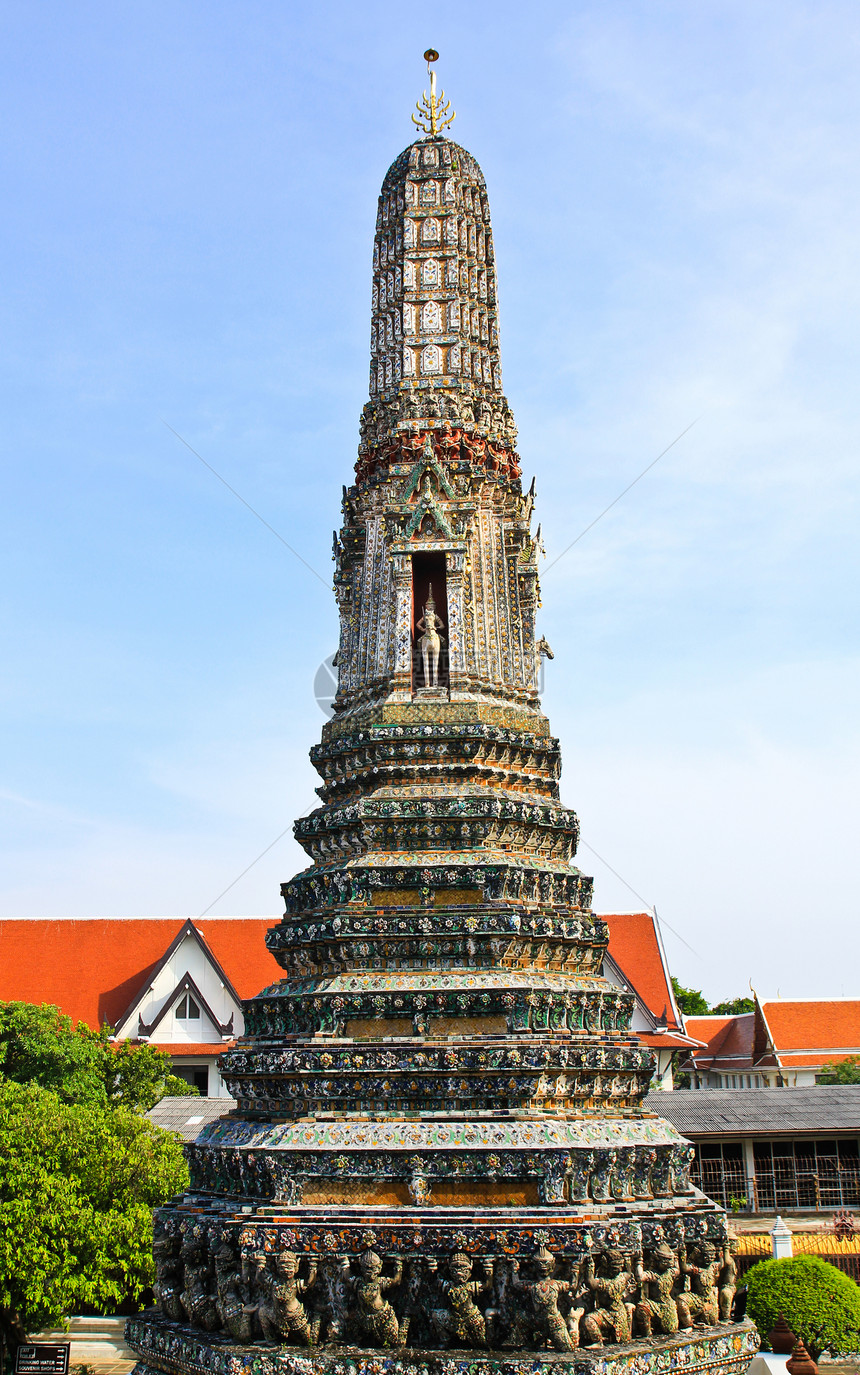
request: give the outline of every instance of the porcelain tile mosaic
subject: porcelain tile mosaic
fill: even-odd
[[[342,525],[334,540],[335,584],[341,627],[335,712],[310,756],[320,776],[320,805],[295,825],[310,866],[282,886],[286,914],[266,939],[285,976],[245,1004],[245,1035],[221,1059],[221,1073],[238,1106],[188,1148],[192,1188],[156,1217],[157,1309],[129,1322],[129,1340],[141,1355],[138,1375],[330,1372],[334,1375],[536,1375],[551,1359],[604,1375],[683,1370],[729,1375],[744,1368],[757,1344],[754,1332],[732,1321],[735,1272],[724,1213],[690,1185],[691,1146],[644,1106],[653,1057],[629,1030],[634,1000],[602,975],[609,931],[590,911],[592,881],[577,869],[578,819],[559,799],[560,753],[538,698],[541,660],[553,653],[538,632],[540,527],[533,529],[535,489],[522,490],[513,416],[501,388],[496,270],[486,185],[474,157],[441,133],[443,112],[432,83],[423,118],[430,131],[399,155],[382,183],[373,260],[370,397],[362,415],[356,478],[342,494]]]

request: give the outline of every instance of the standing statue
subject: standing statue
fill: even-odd
[[[404,1263],[398,1258],[395,1263],[395,1274],[390,1277],[382,1277],[383,1262],[379,1255],[368,1248],[358,1258],[359,1276],[349,1274],[349,1263],[346,1259],[343,1264],[344,1277],[353,1299],[348,1315],[349,1326],[367,1343],[384,1347],[395,1347],[401,1345],[398,1319],[390,1302],[384,1298],[385,1291],[400,1285]]]
[[[585,1309],[573,1308],[566,1322],[559,1308],[559,1297],[564,1294],[575,1294],[576,1282],[553,1279],[555,1258],[543,1244],[535,1255],[532,1263],[536,1278],[532,1281],[521,1281],[518,1276],[519,1264],[515,1259],[512,1263],[513,1276],[511,1289],[525,1295],[530,1306],[530,1326],[537,1334],[542,1345],[549,1341],[556,1351],[570,1350],[579,1346],[579,1322]]]
[[[156,1302],[166,1318],[175,1321],[183,1321],[185,1314],[181,1300],[183,1288],[183,1263],[180,1253],[180,1239],[175,1236],[167,1233],[155,1239],[153,1247],[157,1276],[153,1289]]]
[[[488,1343],[487,1321],[474,1300],[481,1294],[493,1292],[493,1264],[491,1260],[484,1260],[484,1276],[482,1280],[471,1280],[472,1261],[465,1252],[457,1251],[448,1262],[448,1279],[437,1279],[437,1285],[445,1306],[431,1308],[430,1317],[441,1346],[447,1347],[455,1343],[471,1347],[486,1347]],[[427,1262],[432,1277],[436,1275],[437,1264],[434,1257]]]
[[[673,1292],[679,1273],[679,1263],[674,1251],[664,1241],[650,1254],[651,1270],[645,1270],[641,1256],[637,1258],[633,1273],[641,1289],[641,1296],[634,1311],[634,1316],[641,1335],[650,1337],[654,1328],[661,1333],[677,1333],[679,1325],[678,1313]]]
[[[257,1256],[257,1284],[263,1295],[257,1311],[265,1340],[279,1344],[291,1340],[309,1346],[315,1343],[319,1327],[319,1317],[310,1318],[299,1297],[314,1286],[317,1276],[317,1265],[311,1261],[308,1279],[298,1280],[299,1258],[293,1251],[284,1250],[275,1257],[275,1274],[268,1270],[266,1255]]]
[[[245,1262],[239,1260],[236,1247],[232,1243],[229,1231],[223,1229],[214,1252],[217,1307],[224,1330],[245,1345],[254,1339],[257,1307],[249,1301],[249,1286],[245,1272]]]
[[[417,623],[416,629],[424,632],[418,642],[423,664],[423,681],[425,687],[438,687],[438,672],[441,650],[445,641],[439,631],[445,628],[441,619],[436,615],[435,604],[432,591],[432,582],[428,586],[428,594],[424,609],[424,613]]]
[[[731,1247],[731,1239],[724,1246],[722,1252],[722,1266],[719,1276],[718,1307],[720,1323],[731,1323],[737,1280],[737,1265]]]
[[[182,1257],[184,1264],[184,1287],[180,1296],[182,1307],[191,1323],[208,1331],[215,1331],[221,1323],[215,1296],[210,1289],[212,1271],[206,1245],[205,1233],[193,1225],[187,1232],[182,1244]]]
[[[589,1180],[594,1164],[594,1152],[581,1148],[571,1153],[571,1165],[569,1177],[569,1194],[571,1202],[585,1202],[588,1198],[588,1188]]]
[[[554,654],[548,642],[545,637],[541,636],[535,643],[534,647],[535,661],[535,680],[540,686],[544,658],[550,660],[554,660]]]
[[[679,1255],[681,1273],[689,1279],[691,1288],[678,1296],[677,1304],[680,1327],[686,1330],[694,1324],[705,1326],[715,1325],[719,1319],[719,1307],[717,1283],[722,1265],[722,1257],[717,1257],[714,1245],[709,1240],[699,1242],[696,1250],[697,1264],[688,1262],[685,1248],[681,1248]]]
[[[652,1167],[656,1158],[656,1151],[652,1148],[647,1148],[640,1146],[636,1148],[636,1162],[634,1168],[634,1192],[636,1199],[651,1198],[650,1176]]]
[[[596,1305],[593,1311],[585,1316],[582,1321],[583,1334],[591,1344],[603,1345],[605,1333],[612,1342],[629,1342],[631,1338],[631,1306],[624,1301],[632,1284],[632,1277],[625,1265],[625,1257],[620,1250],[610,1249],[605,1256],[606,1271],[605,1275],[596,1275],[594,1258],[589,1256],[586,1265],[585,1284],[593,1293]]]

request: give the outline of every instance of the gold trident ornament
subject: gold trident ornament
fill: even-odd
[[[445,102],[445,94],[442,90],[437,100],[436,91],[436,74],[430,65],[438,60],[439,53],[429,48],[424,54],[430,79],[430,94],[429,101],[425,90],[421,101],[415,103],[419,118],[414,113],[411,117],[414,124],[425,134],[436,135],[452,123],[456,115],[452,110],[449,116],[450,102]]]

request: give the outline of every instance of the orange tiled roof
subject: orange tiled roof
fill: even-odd
[[[181,918],[25,919],[0,921],[0,999],[55,1003],[71,1017],[95,1027],[106,1021],[113,1025],[127,1009],[184,924]],[[668,1032],[684,1035],[673,1010],[672,995],[653,918],[649,912],[605,915],[610,931],[609,952],[655,1018],[668,1017]],[[276,918],[200,918],[193,922],[241,997],[250,997],[284,974],[264,945],[265,931],[275,923]]]
[[[677,1050],[682,1050],[695,1054],[697,1047],[697,1042],[689,1037],[679,1032],[659,1032],[637,1031],[635,1034],[640,1041],[655,1049],[667,1048]]]
[[[832,1062],[841,1063],[853,1055],[860,1054],[860,1051],[846,1052],[819,1050],[818,1052],[806,1053],[780,1053],[779,1061],[782,1068],[788,1071],[797,1068],[816,1068]],[[758,1063],[765,1065],[768,1063],[775,1064],[776,1062],[772,1056]]]
[[[75,1020],[82,1020],[94,1028],[106,1022],[112,1025],[123,1015],[184,924],[183,918],[109,918],[105,919],[14,919],[0,921],[0,999],[55,1004]],[[264,944],[265,931],[276,923],[274,918],[200,918],[193,922],[240,996],[249,998],[284,975]]]
[[[235,1046],[235,1041],[220,1041],[208,1043],[163,1043],[149,1042],[155,1049],[169,1055],[173,1058],[213,1056],[219,1055]]]
[[[705,1048],[693,1052],[693,1059],[700,1068],[723,1068],[735,1070],[752,1067],[753,1042],[755,1013],[748,1013],[731,1016],[714,1014],[706,1016],[689,1017],[684,1020],[688,1035],[706,1043]]]
[[[860,1000],[834,999],[830,1000],[776,1000],[762,1003],[762,1009],[778,1055],[794,1050],[813,1052],[822,1051],[829,1059],[829,1050],[860,1053]],[[798,1063],[793,1056],[792,1063]]]
[[[656,1019],[666,1015],[668,1028],[683,1032],[675,1015],[668,972],[664,963],[653,916],[649,912],[615,914],[598,914],[609,926],[609,953]]]

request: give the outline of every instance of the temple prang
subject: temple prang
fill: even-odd
[[[540,660],[553,654],[537,627],[539,542],[533,485],[523,493],[513,416],[502,390],[494,253],[486,186],[475,158],[441,132],[450,112],[432,74],[425,133],[396,159],[383,181],[374,246],[370,385],[353,484],[344,489],[333,580],[341,619],[335,711],[310,756],[321,778],[318,807],[294,826],[310,865],[282,887],[286,913],[266,939],[285,976],[244,1004],[245,1035],[221,1057],[221,1074],[238,1105],[188,1146],[191,1189],[156,1214],[157,1307],[128,1323],[140,1375],[402,1371],[521,1375],[558,1360],[602,1371],[628,1371],[688,1369],[722,1375],[743,1371],[758,1343],[750,1324],[731,1322],[734,1276],[726,1214],[689,1183],[693,1147],[644,1105],[654,1058],[630,1029],[635,997],[603,977],[608,928],[591,910],[592,881],[575,866],[579,822],[559,800],[560,750],[539,704]]]

